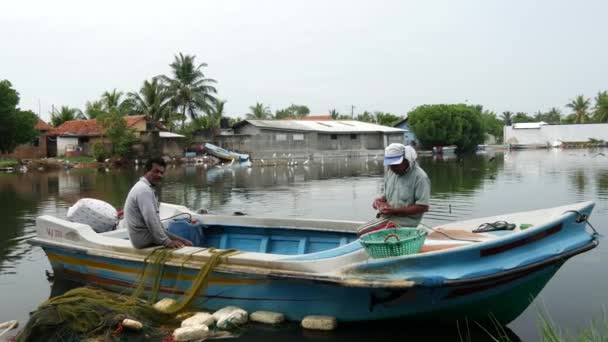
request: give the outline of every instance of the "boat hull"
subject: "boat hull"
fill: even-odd
[[[249,160],[249,155],[226,150],[217,146],[207,143],[205,146],[207,152],[212,155],[220,159],[230,161],[235,160],[239,162],[244,162]]]
[[[308,315],[331,315],[342,321],[363,321],[392,319],[433,320],[450,321],[464,319],[479,321],[488,320],[491,314],[494,319],[504,324],[509,323],[528,307],[531,301],[542,289],[569,256],[565,255],[530,268],[468,283],[436,286],[421,286],[399,289],[367,288],[351,287],[311,280],[288,278],[269,278],[261,275],[233,274],[215,272],[211,275],[207,288],[195,299],[194,306],[200,309],[214,310],[230,305],[239,306],[250,312],[261,310],[281,312],[290,320],[299,320]],[[143,265],[139,262],[100,256],[89,255],[84,251],[75,251],[46,247],[45,250],[57,277],[100,286],[119,292],[129,292],[137,286]],[[171,297],[177,298],[189,288],[198,270],[167,266],[162,279],[158,298]],[[148,279],[147,284],[152,284],[152,279]],[[591,245],[584,250],[595,247]]]

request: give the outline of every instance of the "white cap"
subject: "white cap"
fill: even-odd
[[[384,164],[385,166],[392,165],[396,165],[402,163],[404,158],[406,147],[405,145],[397,143],[392,143],[385,148]]]

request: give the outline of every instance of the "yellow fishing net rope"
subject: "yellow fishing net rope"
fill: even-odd
[[[163,248],[155,250],[144,259],[144,265],[136,288],[131,297],[129,302],[133,303],[142,296],[148,282],[145,280],[152,278],[152,284],[150,288],[150,294],[147,299],[149,303],[155,302],[158,298],[158,294],[164,274],[166,263],[174,258],[173,254],[173,250]],[[208,286],[210,276],[212,272],[227,257],[239,253],[236,249],[231,249],[220,251],[216,251],[214,247],[207,250],[211,255],[208,260],[201,268],[190,286],[179,300],[166,311],[167,314],[175,314],[181,311],[190,305],[195,298]],[[181,278],[181,270],[190,256],[188,256],[183,261],[176,282]]]

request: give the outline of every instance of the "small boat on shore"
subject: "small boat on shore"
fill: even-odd
[[[369,256],[357,237],[356,230],[363,222],[327,220],[269,218],[242,216],[199,215],[185,207],[161,203],[160,214],[169,229],[179,226],[189,228],[196,246],[174,250],[160,277],[160,295],[167,297],[178,297],[191,287],[200,269],[219,251],[238,249],[238,253],[223,257],[223,261],[210,274],[207,287],[200,291],[193,302],[194,307],[214,310],[230,305],[238,306],[251,312],[260,310],[282,312],[288,320],[299,320],[308,315],[327,315],[336,317],[340,321],[360,321],[392,319],[447,321],[463,319],[486,321],[490,314],[500,323],[507,324],[516,318],[569,258],[592,249],[598,245],[597,235],[587,231],[586,221],[595,205],[592,201],[552,208],[501,215],[445,224],[431,228],[419,253],[394,257],[374,259]],[[28,243],[44,248],[56,277],[94,284],[121,292],[134,290],[152,248],[138,250],[132,247],[126,230],[120,229],[98,234],[88,225],[46,215],[38,218],[36,224],[37,236]],[[484,224],[505,221],[506,230],[487,230],[477,233],[473,232]],[[185,222],[183,216],[196,220],[197,224]]]
[[[210,154],[220,159],[230,161],[244,162],[249,161],[250,156],[247,154],[238,153],[233,151],[230,151],[209,143],[205,143],[205,150]]]

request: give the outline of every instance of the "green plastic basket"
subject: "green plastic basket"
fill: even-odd
[[[369,255],[373,258],[382,258],[393,257],[418,253],[424,243],[427,233],[424,229],[414,228],[397,228],[395,229],[385,229],[363,235],[360,239],[360,242],[364,247]]]

